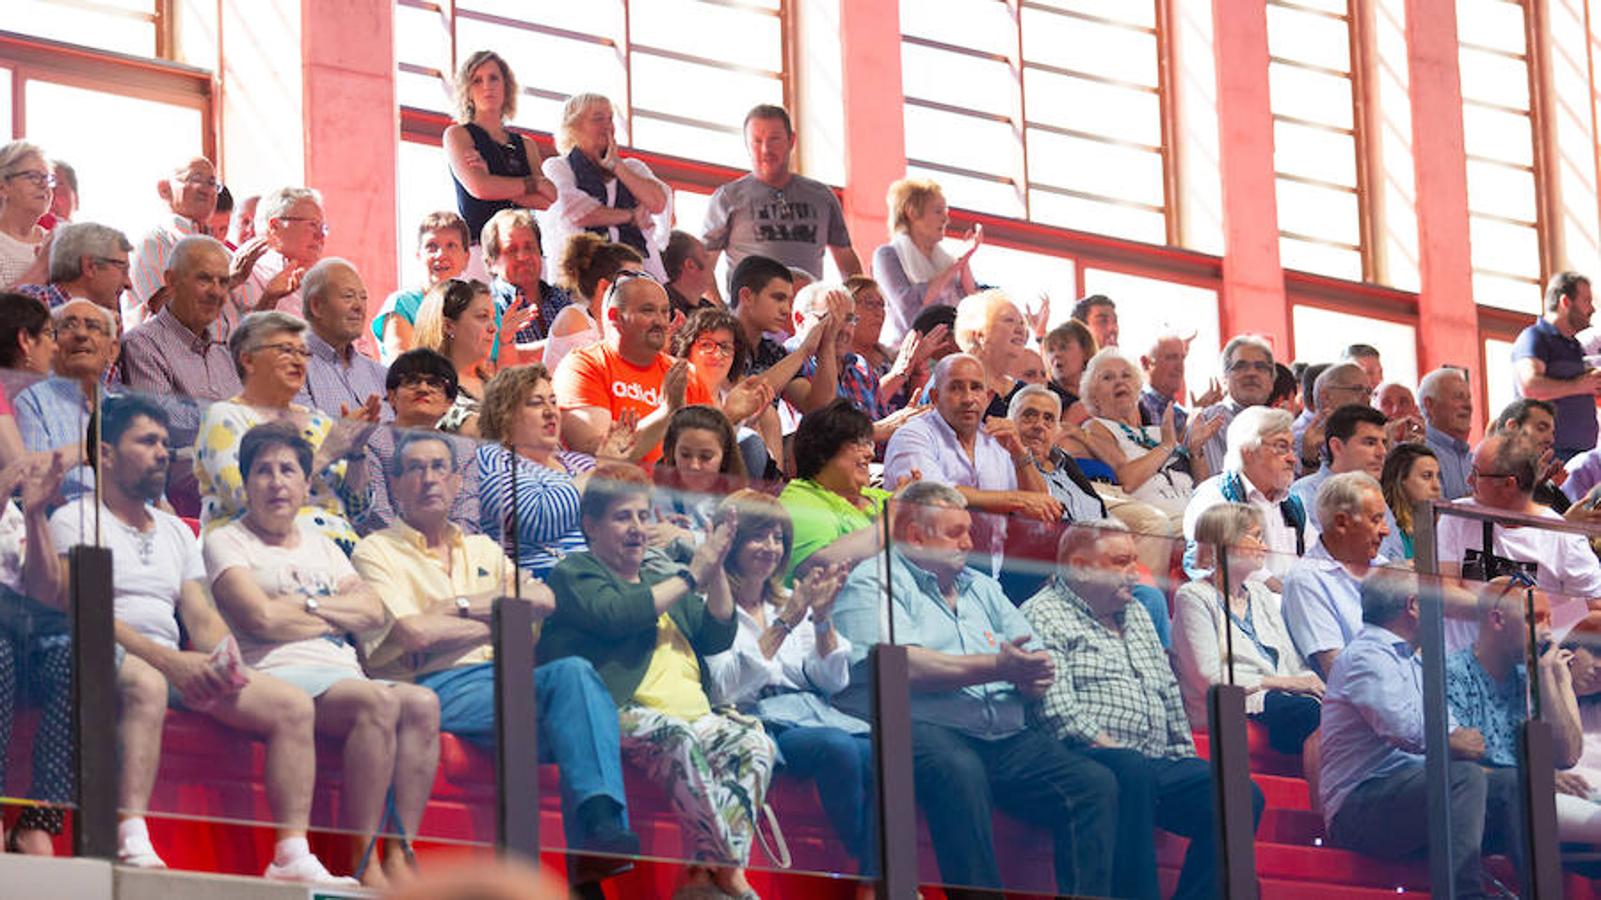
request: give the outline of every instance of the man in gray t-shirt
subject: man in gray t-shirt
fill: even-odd
[[[843,276],[862,274],[862,266],[851,245],[840,202],[827,185],[791,172],[791,158],[795,137],[789,116],[781,106],[757,105],[746,117],[744,131],[752,162],[752,172],[717,189],[711,200],[703,229],[709,267],[715,268],[719,253],[728,252],[730,272],[746,255],[761,254],[821,278],[824,246],[829,247]]]

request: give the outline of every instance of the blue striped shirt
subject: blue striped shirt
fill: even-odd
[[[521,568],[541,578],[565,556],[588,548],[580,528],[579,493],[573,477],[594,468],[593,457],[563,450],[555,455],[565,471],[558,471],[521,456],[499,445],[481,445],[477,451],[481,532],[499,542],[509,555],[515,555]],[[516,501],[517,546],[514,554],[507,533],[512,508],[507,499],[514,489]]]

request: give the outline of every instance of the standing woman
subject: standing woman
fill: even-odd
[[[556,200],[556,189],[540,175],[538,148],[529,138],[510,132],[505,123],[515,115],[519,90],[517,81],[506,62],[493,51],[474,52],[461,64],[455,79],[456,122],[444,130],[443,141],[456,192],[458,211],[466,222],[473,247],[477,247],[482,228],[497,210],[514,208],[544,209]],[[484,275],[481,255],[472,252],[469,274]]]
[[[668,279],[660,257],[672,230],[672,192],[640,159],[619,157],[611,102],[603,95],[583,92],[567,99],[556,139],[560,155],[545,160],[542,167],[549,184],[554,184],[557,198],[546,221],[552,257],[548,262],[552,269],[569,236],[581,230],[630,247],[644,259],[645,271],[664,284]]]
[[[982,227],[976,226],[967,236],[960,256],[952,257],[941,245],[949,219],[947,203],[938,184],[930,180],[903,179],[892,184],[886,197],[891,225],[890,242],[876,249],[873,258],[873,272],[886,300],[886,314],[880,338],[884,344],[898,347],[920,311],[934,305],[955,305],[962,297],[978,292],[970,267],[971,258],[983,241]]]
[[[0,289],[26,283],[46,283],[48,279],[48,244],[44,241],[49,233],[36,223],[50,208],[55,180],[42,148],[24,141],[13,141],[0,148]]]

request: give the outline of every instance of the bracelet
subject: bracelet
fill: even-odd
[[[772,624],[776,627],[782,628],[786,635],[792,633],[795,626],[790,623],[781,616],[775,616]]]

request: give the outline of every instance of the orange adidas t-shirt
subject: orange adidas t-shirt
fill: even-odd
[[[674,359],[660,352],[649,366],[641,367],[630,363],[605,341],[569,352],[561,361],[553,377],[553,386],[562,412],[583,407],[601,407],[609,410],[614,420],[626,410],[633,410],[641,419],[663,405],[662,383]],[[715,405],[714,397],[698,380],[690,377],[686,392],[686,404]],[[641,460],[651,466],[662,456],[659,444]]]

